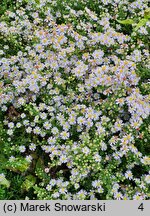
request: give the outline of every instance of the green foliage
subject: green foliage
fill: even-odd
[[[0,185],[3,185],[8,188],[10,187],[10,183],[5,177],[1,180],[0,181]]]
[[[134,31],[137,31],[138,29],[146,24],[148,20],[147,18],[143,18],[145,19],[141,19],[134,29]]]
[[[39,179],[43,180],[44,178],[44,182],[47,183],[48,183],[49,179],[49,176],[45,173],[44,168],[45,170],[44,161],[42,160],[43,159],[39,157],[36,164],[35,173]]]
[[[10,161],[6,162],[3,166],[3,168],[10,170],[14,172],[19,173],[21,172],[22,173],[26,171],[27,171],[28,167],[29,169],[30,161],[29,163],[26,159],[22,158],[16,158],[15,161],[11,161],[10,163]]]
[[[134,23],[134,20],[130,19],[125,19],[127,20],[117,20],[117,22],[121,24],[130,25]]]
[[[1,4],[0,15],[0,16],[3,15],[6,10],[10,10],[10,11],[14,10],[15,4],[16,4],[16,0],[2,0],[2,2],[0,4]]]
[[[28,189],[31,189],[34,185],[36,181],[36,177],[35,177],[32,175],[27,175],[23,184],[22,185],[22,189],[28,191],[30,190]]]

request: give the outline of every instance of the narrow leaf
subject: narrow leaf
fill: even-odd
[[[141,19],[139,23],[138,23],[134,29],[134,31],[136,31],[141,27],[146,24],[146,21],[147,23],[148,19],[143,18],[145,19]]]
[[[131,19],[128,19],[124,20],[117,20],[118,23],[126,25],[132,25],[134,22],[135,21]]]
[[[10,187],[10,183],[5,177],[0,181],[0,185],[3,185],[7,187],[8,189]]]

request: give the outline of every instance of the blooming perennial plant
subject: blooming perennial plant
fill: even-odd
[[[17,0],[10,9],[6,8],[0,18],[0,37],[1,41],[0,48],[0,199],[75,199],[79,200],[96,199],[138,200],[149,199],[150,195],[149,185],[150,181],[150,149],[149,138],[150,128],[149,124],[150,102],[149,90],[150,68],[149,36],[150,30],[150,11],[148,0],[74,0]]]

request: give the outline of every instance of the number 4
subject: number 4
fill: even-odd
[[[139,210],[143,211],[144,210],[143,203],[141,203],[138,208]]]

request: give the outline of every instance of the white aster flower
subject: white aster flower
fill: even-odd
[[[125,177],[130,180],[133,178],[133,175],[131,171],[129,169],[127,172],[126,170]]]
[[[19,151],[22,153],[26,151],[26,147],[22,145],[23,146],[19,146]]]
[[[146,175],[145,179],[146,183],[150,184],[150,175]]]
[[[69,132],[63,131],[63,133],[62,131],[60,135],[61,137],[61,138],[65,140],[69,138]]]
[[[14,124],[15,123],[12,122],[8,123],[8,127],[12,129],[13,127],[14,129]]]
[[[84,147],[82,150],[83,153],[87,155],[88,154],[90,153],[90,149],[88,147]]]

